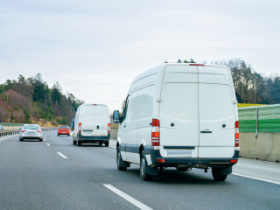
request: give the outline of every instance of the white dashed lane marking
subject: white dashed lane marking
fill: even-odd
[[[62,157],[62,158],[67,159],[69,158],[67,157],[61,153],[59,152],[56,153]]]
[[[121,191],[109,184],[103,184],[104,186],[113,192],[129,202],[135,206],[143,210],[152,210],[151,208],[142,203],[138,201],[132,197]]]

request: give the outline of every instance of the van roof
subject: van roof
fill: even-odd
[[[105,104],[99,104],[89,103],[85,103],[80,106],[88,106],[92,105],[101,106],[108,106]]]
[[[132,83],[140,79],[141,78],[145,77],[149,75],[156,74],[162,72],[166,66],[190,66],[190,64],[197,64],[195,63],[163,63],[165,64],[161,64],[154,67],[142,73],[135,77],[135,78]],[[220,65],[206,64],[202,64],[206,67],[214,67],[223,68],[226,66]]]

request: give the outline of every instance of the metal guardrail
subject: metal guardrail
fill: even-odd
[[[5,132],[0,132],[0,138],[3,137],[8,136],[15,135],[19,134],[19,131],[9,131]]]

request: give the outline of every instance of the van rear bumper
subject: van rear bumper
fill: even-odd
[[[239,152],[237,149],[235,152],[233,156],[234,157],[228,158],[170,158],[162,157],[159,150],[154,150],[153,146],[146,146],[145,145],[144,150],[148,165],[151,167],[179,167],[177,166],[183,167],[194,168],[221,167],[229,167],[235,164],[236,163],[231,163],[230,161],[234,159],[237,160],[239,156]]]
[[[110,135],[106,136],[83,136],[79,133],[78,132],[78,137],[79,141],[88,142],[94,142],[105,141],[109,141],[110,137]]]

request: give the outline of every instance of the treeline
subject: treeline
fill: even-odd
[[[239,99],[239,103],[267,104],[276,104],[280,103],[280,75],[265,76],[255,71],[255,70],[252,66],[241,59],[237,58],[233,59],[218,61],[213,61],[208,64],[221,65],[225,65],[230,69],[232,76],[235,90]],[[177,63],[197,63],[193,59],[181,61],[183,60],[178,59]],[[207,64],[207,61],[202,63]],[[169,63],[166,60],[165,63]]]
[[[40,119],[43,119],[47,121],[51,121],[55,122],[59,124],[68,124],[75,115],[78,106],[84,102],[80,100],[70,93],[62,94],[62,89],[58,81],[50,88],[46,82],[42,78],[41,74],[38,74],[33,77],[29,78],[19,75],[18,79],[12,81],[8,79],[6,82],[0,85],[0,122],[5,122],[9,117],[11,121],[31,123],[31,118],[37,121]]]

